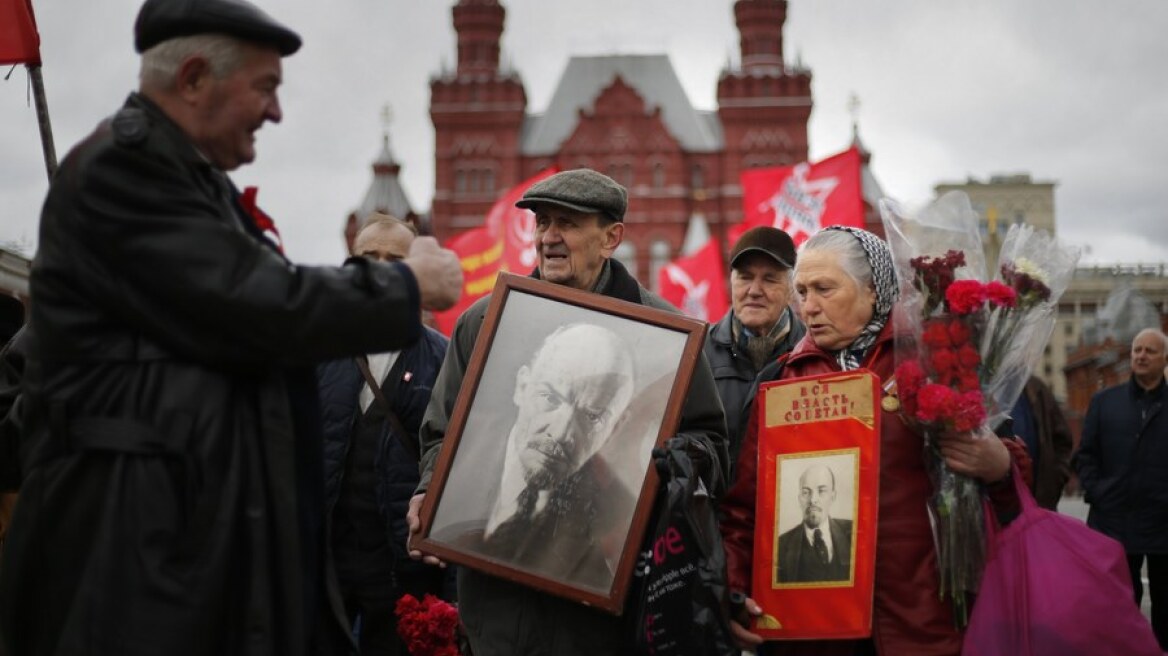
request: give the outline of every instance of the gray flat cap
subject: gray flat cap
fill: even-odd
[[[576,169],[558,173],[531,186],[516,204],[517,207],[530,209],[538,204],[545,203],[561,206],[578,212],[606,214],[616,221],[623,221],[627,205],[627,190],[610,177],[590,169]]]
[[[284,56],[291,55],[299,49],[302,43],[299,35],[269,16],[259,8],[245,0],[146,0],[139,12],[134,29],[136,51],[141,53],[166,40],[177,37],[208,33],[220,33],[257,43],[273,46]]]

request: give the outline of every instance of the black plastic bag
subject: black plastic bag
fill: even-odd
[[[655,513],[640,552],[633,580],[629,611],[636,654],[658,656],[729,656],[741,653],[733,645],[729,625],[729,596],[725,570],[725,556],[713,502],[687,454],[679,449],[670,449],[663,455],[669,479],[660,493]]]

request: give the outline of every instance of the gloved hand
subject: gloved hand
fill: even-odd
[[[663,484],[671,480],[673,473],[670,465],[669,452],[674,451],[680,451],[687,455],[693,466],[694,474],[700,477],[705,482],[707,489],[715,490],[720,476],[713,464],[714,460],[703,443],[689,436],[683,434],[669,438],[660,446],[653,449],[652,454],[654,465]]]

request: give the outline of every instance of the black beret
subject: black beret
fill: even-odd
[[[616,221],[623,221],[627,203],[627,193],[624,187],[611,178],[591,169],[577,169],[558,173],[532,185],[516,203],[517,207],[530,209],[539,204],[546,203],[562,206],[579,212],[606,214]]]
[[[141,53],[166,40],[177,37],[208,33],[222,33],[245,40],[273,46],[284,56],[291,55],[300,48],[302,41],[298,35],[246,0],[146,0],[139,12],[135,25],[135,49]]]

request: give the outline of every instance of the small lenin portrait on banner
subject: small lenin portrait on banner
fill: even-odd
[[[778,459],[778,511],[776,550],[774,561],[774,584],[823,584],[848,585],[853,579],[854,532],[857,496],[858,453],[854,448],[840,451],[816,452],[784,455]]]

